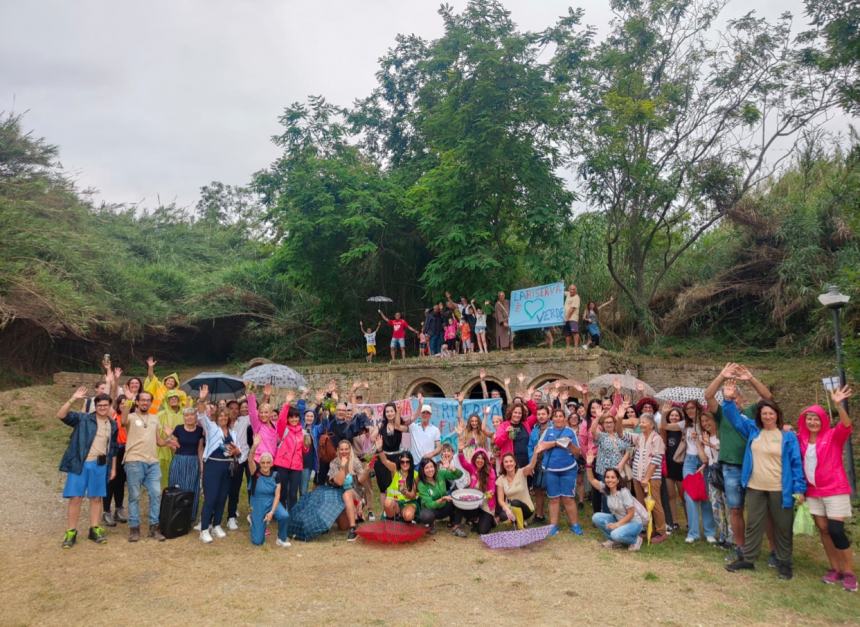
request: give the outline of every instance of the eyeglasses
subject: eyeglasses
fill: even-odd
[[[111,405],[108,403],[101,403],[96,405],[96,408],[109,408]]]
[[[410,464],[410,460],[408,460],[402,459],[401,461],[400,459],[400,464]]]

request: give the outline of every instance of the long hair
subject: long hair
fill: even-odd
[[[777,415],[777,420],[776,424],[777,428],[781,430],[784,424],[782,411],[776,403],[764,400],[760,400],[756,406],[756,411],[755,422],[759,429],[763,429],[763,425],[761,419],[762,410],[766,407],[771,408]]]
[[[411,454],[407,451],[401,453],[397,456],[398,462],[397,470],[403,477],[403,472],[400,466],[400,461],[403,459],[408,458],[409,462],[409,466],[405,476],[406,485],[408,490],[412,492],[414,484],[415,464]],[[350,447],[352,456],[354,455],[354,451],[352,451],[352,447]]]
[[[477,487],[479,489],[483,492],[487,491],[491,474],[491,467],[489,458],[484,452],[480,451],[475,454],[475,457],[482,456],[484,460],[484,465],[480,468],[476,467]]]
[[[521,417],[520,420],[520,424],[526,420],[527,416],[527,408],[523,403],[518,405],[511,405],[507,410],[505,418],[509,423],[511,421],[513,413],[516,408],[520,408]]]
[[[505,470],[504,463],[505,459],[509,457],[513,460],[514,464],[514,472],[516,472],[519,467],[517,463],[516,458],[514,454],[509,452],[504,454],[501,458],[500,465],[502,476],[507,476],[507,471]]]
[[[588,430],[591,428],[592,420],[592,409],[593,405],[597,404],[601,410],[599,413],[602,413],[602,401],[598,399],[591,399],[588,404],[586,411],[585,419]]]

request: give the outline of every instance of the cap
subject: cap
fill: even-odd
[[[428,413],[432,413],[432,409],[431,405],[424,403],[421,408],[421,413],[428,412]]]

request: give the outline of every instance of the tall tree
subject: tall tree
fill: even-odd
[[[840,88],[844,97],[843,106],[855,114],[860,113],[860,3],[855,0],[805,0],[806,10],[815,29],[803,34],[800,40],[809,42],[813,44],[804,51],[811,62],[826,71],[837,69],[843,70],[840,82]],[[824,50],[815,46],[819,39],[824,39]]]
[[[839,99],[835,74],[809,70],[795,49],[789,14],[772,23],[751,14],[730,22],[723,32],[715,32],[713,25],[725,3],[720,0],[612,0],[615,17],[610,34],[594,48],[586,64],[569,62],[580,55],[577,47],[572,55],[560,29],[556,57],[557,73],[567,75],[571,86],[568,103],[572,112],[568,141],[586,196],[608,216],[605,234],[609,273],[632,306],[642,331],[654,330],[650,305],[670,269],[690,246],[729,211],[750,190],[773,173],[782,158],[773,158],[776,145],[782,149],[804,129],[816,123]],[[568,35],[578,46],[578,38]]]

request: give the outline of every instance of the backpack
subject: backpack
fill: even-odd
[[[333,442],[332,435],[328,433],[322,433],[319,439],[318,455],[321,462],[325,463],[329,463],[336,457],[336,448]]]

